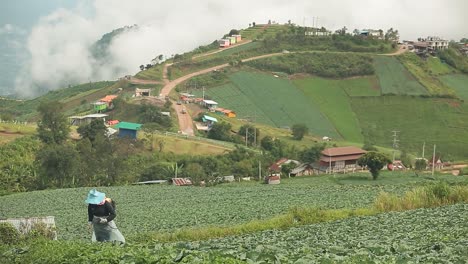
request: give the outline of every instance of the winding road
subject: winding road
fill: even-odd
[[[163,80],[164,86],[161,90],[160,94],[162,97],[169,96],[169,93],[179,84],[193,77],[204,74],[227,67],[230,65],[227,63],[219,65],[188,74],[171,81],[169,81],[167,74],[168,69],[173,63],[165,64],[163,70]],[[193,121],[189,113],[183,113],[184,105],[178,105],[173,103],[173,107],[177,113],[179,125],[179,131],[183,134],[194,136]],[[289,53],[274,53],[262,55],[257,56],[241,60],[242,62],[246,62],[259,59],[270,57],[283,55],[288,54],[295,53],[294,51]],[[384,54],[376,54],[379,55],[390,56],[394,56],[399,55],[407,51],[407,46],[401,45],[397,51],[392,53]],[[227,50],[223,49],[217,51],[203,54],[196,57],[201,57],[210,55]],[[252,41],[247,41],[243,43],[232,47],[232,48],[237,47],[251,42]],[[342,53],[341,51],[336,53]],[[318,52],[316,51],[310,51],[313,52]]]

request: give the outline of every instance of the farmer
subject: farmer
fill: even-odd
[[[115,208],[114,207],[108,198],[105,197],[105,193],[100,192],[95,189],[89,190],[88,196],[85,202],[88,203],[88,223],[89,227],[93,227],[92,241],[98,241],[102,242],[109,241],[117,241],[125,243],[125,239],[117,227],[113,220],[116,216]]]

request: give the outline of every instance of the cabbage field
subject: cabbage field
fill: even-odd
[[[271,219],[297,208],[341,209],[356,208],[370,208],[381,191],[400,194],[415,187],[443,180],[455,185],[468,183],[467,176],[438,175],[434,178],[410,173],[384,172],[377,181],[372,181],[366,172],[346,175],[329,175],[283,179],[280,185],[273,186],[252,182],[225,184],[213,187],[129,186],[100,188],[117,202],[117,225],[127,239],[127,245],[97,244],[90,243],[90,234],[86,227],[87,215],[84,201],[88,188],[50,190],[16,194],[0,197],[0,217],[55,216],[60,241],[48,242],[39,240],[10,246],[0,244],[0,263],[237,263],[361,263],[365,262],[398,263],[429,263],[433,262],[462,263],[467,258],[468,238],[468,205],[464,204],[394,213],[383,213],[371,216],[351,216],[340,220],[320,222],[315,224],[273,228],[255,232],[251,231],[229,236],[211,236],[220,238],[165,243],[157,241],[146,235],[153,232],[174,233],[181,229],[185,230],[210,227],[226,227],[249,223],[258,219]]]

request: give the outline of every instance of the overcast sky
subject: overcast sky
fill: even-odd
[[[148,62],[158,54],[170,55],[190,50],[202,44],[207,44],[220,37],[233,28],[246,28],[250,22],[264,23],[270,20],[284,23],[290,19],[293,23],[310,25],[318,19],[318,25],[334,30],[345,25],[351,30],[369,28],[386,30],[391,27],[398,29],[402,39],[414,39],[431,35],[458,40],[463,37],[468,37],[468,0],[355,0],[351,1],[337,0],[318,1],[310,0],[244,0],[230,1],[208,0],[179,0],[171,1],[149,0],[40,0],[2,0],[0,12],[0,34],[13,30],[21,30],[28,35],[27,48],[31,57],[17,77],[16,88],[18,92],[28,93],[35,84],[54,89],[68,81],[73,83],[99,79],[113,79],[117,77],[103,69],[97,68],[89,55],[88,48],[105,33],[126,25],[139,24],[139,30],[124,35],[112,43],[111,52],[114,64],[122,67],[120,74],[135,74],[140,64]]]

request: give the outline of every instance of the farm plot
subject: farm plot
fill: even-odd
[[[374,59],[374,65],[380,84],[381,89],[383,94],[390,94],[413,95],[426,95],[429,93],[427,91],[397,59],[389,57],[380,56],[376,56]]]
[[[163,186],[131,186],[99,188],[115,200],[118,215],[116,222],[123,233],[129,236],[146,232],[215,225],[220,226],[244,223],[256,219],[266,219],[285,212],[291,207],[352,208],[369,206],[382,190],[394,193],[405,192],[415,181],[424,181],[424,179],[395,174],[382,174],[378,181],[371,181],[367,174],[354,174],[352,178],[348,175],[342,175],[331,178],[327,176],[308,177],[282,180],[281,185],[273,186],[253,182],[249,184],[232,184],[210,188]],[[50,190],[16,194],[0,197],[0,217],[55,216],[60,239],[90,239],[86,231],[87,211],[84,200],[89,188]]]
[[[361,83],[355,81],[358,79],[348,80],[332,80],[320,78],[308,78],[306,79],[299,79],[294,81],[295,85],[301,89],[308,99],[316,105],[320,107],[320,109],[332,122],[342,137],[348,141],[357,142],[362,142],[363,140],[361,130],[357,118],[352,110],[348,97],[344,89],[345,87],[349,87],[348,83]]]
[[[468,120],[466,117],[468,114],[468,105],[462,104],[457,100],[441,99],[429,99],[393,96],[383,96],[381,97],[355,97],[351,98],[351,102],[352,108],[357,115],[364,136],[378,145],[391,147],[391,131],[395,130],[399,131],[400,148],[417,153],[421,153],[422,146],[425,142],[427,147],[437,143],[437,151],[443,156],[445,160],[462,160],[468,158],[466,150],[468,147]],[[429,158],[431,154],[426,151],[426,158]]]
[[[463,263],[468,257],[467,245],[468,225],[465,220],[468,216],[468,205],[463,204],[430,209],[422,209],[398,213],[389,213],[368,217],[357,217],[329,223],[322,223],[285,230],[271,230],[249,235],[212,240],[204,242],[193,242],[186,246],[187,250],[195,249],[194,254],[198,252],[208,252],[235,259],[266,263],[277,261],[283,263],[366,263],[372,262],[395,263],[404,263],[416,260],[421,263],[444,261],[455,263]]]
[[[172,243],[164,243],[146,242],[142,244],[130,243],[123,248],[109,243],[83,243],[67,241],[37,242],[25,247],[11,249],[0,245],[0,254],[7,263],[121,263],[125,262],[138,263],[305,263],[465,263],[468,256],[467,248],[468,226],[465,220],[468,216],[468,205],[461,204],[451,206],[394,213],[389,213],[366,217],[356,217],[338,221],[321,223],[282,230],[271,230],[250,234],[203,241]]]
[[[460,74],[454,74],[450,75],[447,75],[439,77],[440,80],[448,86],[454,89],[455,90],[458,97],[466,101],[468,101],[468,75]]]
[[[310,102],[298,88],[293,85],[290,81],[265,74],[258,73],[238,72],[230,76],[231,84],[220,87],[209,89],[206,93],[216,101],[220,101],[220,107],[228,108],[237,112],[239,118],[246,118],[274,126],[279,127],[291,127],[293,124],[302,123],[307,125],[312,133],[316,135],[325,135],[333,137],[340,137],[331,123],[320,111],[318,107]]]

